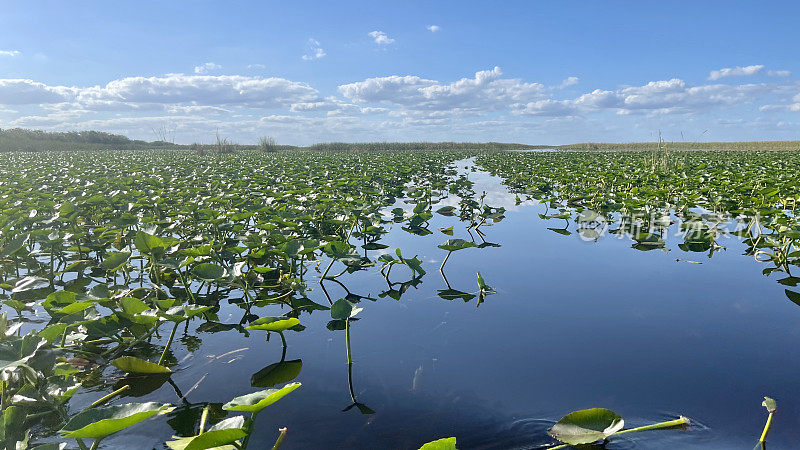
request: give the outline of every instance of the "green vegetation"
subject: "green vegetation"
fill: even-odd
[[[80,448],[97,447],[113,433],[163,417],[176,433],[166,445],[173,449],[246,448],[252,435],[265,432],[255,425],[259,412],[299,387],[303,360],[286,358],[293,334],[305,331],[312,313],[324,315],[329,332],[343,332],[350,404],[343,410],[374,414],[357,396],[353,378],[354,330],[378,298],[398,300],[427,274],[421,259],[381,241],[392,225],[413,236],[431,236],[434,214],[455,219],[472,239],[437,239],[444,258],[439,271],[447,288],[439,291],[440,299],[482,303],[494,291],[478,271],[475,293],[454,289],[444,274],[445,264],[453,252],[466,255],[499,245],[487,241],[481,228],[505,219],[505,210],[485,204],[486,194],[477,195],[469,178],[453,168],[452,162],[475,156],[478,165],[503,178],[511,190],[548,208],[541,218],[557,223],[575,221],[582,236],[596,240],[606,233],[630,237],[636,250],[666,249],[666,231],[675,220],[684,232],[679,249],[715,255],[726,236],[735,236],[757,260],[770,264],[764,273],[780,273],[789,299],[800,304],[791,267],[800,265],[800,227],[796,214],[800,188],[800,154],[755,152],[587,153],[527,153],[466,150],[461,150],[348,152],[298,151],[239,151],[208,154],[163,150],[129,152],[89,151],[34,153],[17,152],[0,154],[0,300],[5,310],[0,317],[0,406],[6,447],[73,439]],[[193,333],[235,333],[280,341],[281,358],[251,375],[249,384],[258,391],[242,394],[222,405],[208,401],[190,402],[172,377],[182,366],[174,348],[176,336],[191,351]],[[562,419],[550,432],[564,443],[591,442],[617,434],[683,424],[686,418],[624,431],[619,416],[603,409],[601,414],[577,412]],[[370,271],[383,277],[387,287],[375,297],[357,295],[341,281],[352,273]],[[123,399],[152,393],[167,383],[176,397],[141,403],[123,403]],[[455,448],[454,437],[427,444],[424,448]],[[74,395],[98,397],[90,406],[76,408]],[[308,295],[312,282],[326,297],[315,303]],[[330,297],[325,284],[342,287],[343,298]],[[458,198],[457,206],[433,208],[450,195]],[[288,437],[286,429],[280,429],[275,449]],[[559,234],[571,234],[567,226],[550,228]],[[439,231],[452,236],[453,226]]]
[[[593,241],[605,236],[629,237],[633,242],[632,247],[640,251],[665,250],[669,227],[676,224],[680,230],[678,247],[685,252],[706,253],[709,258],[729,244],[738,246],[743,241],[746,253],[761,262],[771,264],[763,272],[783,275],[777,282],[790,287],[797,287],[800,279],[792,274],[792,266],[800,266],[800,220],[797,215],[800,198],[800,153],[695,151],[669,153],[629,152],[563,152],[531,154],[488,154],[478,157],[478,165],[503,178],[510,190],[537,200],[549,209],[539,217],[556,222],[550,230],[563,235],[573,234],[567,227],[573,220],[582,239]],[[786,294],[790,301],[800,304],[800,293],[787,289]]]
[[[0,152],[19,151],[69,151],[77,149],[86,150],[125,150],[163,148],[174,148],[174,145],[163,141],[149,142],[138,140],[131,140],[124,136],[94,131],[52,132],[16,128],[12,129],[0,129]]]
[[[16,128],[7,130],[0,129],[0,152],[25,151],[122,150],[166,149],[191,150],[199,154],[223,154],[238,151],[258,150],[266,152],[297,150],[344,152],[399,151],[415,151],[428,150],[433,151],[456,150],[506,150],[548,148],[548,146],[540,146],[510,143],[430,142],[380,142],[346,143],[340,142],[320,143],[305,147],[278,144],[274,138],[266,136],[259,138],[257,144],[237,144],[217,132],[211,144],[194,143],[189,145],[182,145],[169,142],[170,132],[164,128],[153,130],[160,139],[152,142],[130,139],[125,136],[95,131],[51,132]]]
[[[661,143],[661,147],[676,151],[681,150],[706,150],[751,151],[795,151],[800,150],[800,141],[761,141],[739,142],[688,142],[677,141]],[[583,151],[607,151],[611,150],[634,151],[656,151],[660,149],[658,142],[639,142],[637,143],[580,143],[556,146],[557,149]]]

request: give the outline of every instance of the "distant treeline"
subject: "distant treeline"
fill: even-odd
[[[482,150],[520,150],[554,148],[566,150],[596,151],[609,150],[637,151],[635,150],[655,151],[659,148],[657,142],[625,143],[580,143],[557,146],[491,142],[482,143],[472,142],[370,142],[356,143],[336,142],[322,143],[306,146],[279,145],[272,138],[262,138],[260,144],[237,144],[217,136],[217,143],[183,145],[160,141],[149,142],[141,140],[134,140],[122,135],[93,131],[50,132],[17,128],[0,130],[0,152],[17,151],[90,150],[122,150],[164,148],[179,150],[189,150],[201,153],[226,153],[243,150],[259,150],[269,152],[295,150],[355,152],[374,151],[399,151],[459,149]],[[670,150],[800,150],[800,141],[755,141],[751,142],[665,142],[660,144]]]
[[[263,139],[261,144],[237,144],[218,136],[216,143],[182,145],[159,141],[150,142],[130,139],[126,136],[94,131],[51,132],[16,128],[12,129],[0,129],[0,152],[15,151],[93,150],[118,150],[163,148],[194,151],[200,153],[226,153],[242,150],[259,150],[271,152],[275,151],[298,150],[357,152],[366,151],[402,151],[425,150],[462,149],[506,150],[521,149],[548,148],[551,146],[538,146],[521,144],[492,142],[486,143],[454,142],[378,142],[352,143],[336,142],[315,144],[305,147],[275,144],[272,139]]]
[[[43,151],[85,149],[90,150],[115,149],[142,149],[160,147],[176,147],[173,143],[161,142],[148,142],[140,140],[132,140],[124,136],[104,132],[92,131],[50,132],[17,128],[11,129],[0,129],[0,151]]]
[[[744,151],[749,150],[800,150],[800,141],[751,141],[749,142],[662,142],[661,146],[662,150],[665,148],[669,150],[740,150]],[[611,150],[620,150],[635,151],[640,150],[651,151],[655,151],[659,149],[659,144],[656,142],[642,142],[640,143],[580,143],[557,146],[556,148],[567,150],[596,151]]]

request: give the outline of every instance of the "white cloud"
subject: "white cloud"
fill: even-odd
[[[560,90],[561,89],[578,84],[579,80],[579,78],[574,76],[571,76],[564,79],[559,86]]]
[[[504,109],[513,103],[525,102],[544,97],[544,86],[538,83],[526,83],[516,79],[500,79],[502,72],[498,66],[490,70],[478,71],[473,78],[464,78],[451,83],[444,83],[415,76],[395,76],[372,78],[362,81],[339,86],[339,92],[345,97],[360,103],[382,103],[395,105],[403,109],[431,112],[436,111],[458,112],[463,111],[491,111]]]
[[[70,101],[75,98],[78,90],[74,88],[70,88],[62,86],[49,86],[43,83],[37,82],[27,79],[0,79],[0,104],[9,105],[39,104],[48,103],[58,103]]]
[[[11,57],[18,56],[22,53],[16,50],[0,50],[0,57],[7,56]]]
[[[219,70],[223,67],[213,62],[207,62],[194,67],[194,74],[205,74],[211,71]]]
[[[247,67],[249,69],[265,69],[267,65],[255,63],[257,64],[248,64]]]
[[[147,109],[149,105],[203,105],[210,106],[231,105],[262,108],[287,107],[294,103],[312,101],[318,97],[316,89],[306,84],[281,78],[265,78],[234,75],[226,76],[172,74],[159,77],[131,77],[114,80],[104,86],[80,87],[52,86],[26,79],[0,79],[0,104],[9,105],[62,103],[73,104],[85,109],[106,110]]]
[[[791,75],[791,72],[788,70],[771,70],[767,72],[768,77],[769,76],[782,77],[787,77]]]
[[[389,37],[385,32],[376,30],[369,33],[368,34],[373,40],[376,44],[381,45],[387,45],[395,42],[395,39]]]
[[[751,76],[760,73],[764,69],[764,65],[752,65],[744,67],[737,66],[733,68],[725,68],[718,70],[713,70],[709,73],[708,80],[713,81],[728,77]]]
[[[512,112],[523,114],[550,116],[566,116],[605,111],[611,111],[622,115],[640,112],[660,114],[685,113],[699,113],[715,107],[727,105],[742,105],[755,102],[759,98],[797,90],[797,86],[787,85],[753,84],[734,85],[714,84],[691,86],[681,79],[674,78],[669,80],[653,81],[641,86],[624,87],[614,91],[604,90],[596,90],[573,99],[561,100],[542,100],[520,105]]]
[[[429,25],[425,28],[429,31],[433,33],[435,33],[441,30],[441,27],[437,25]]]
[[[28,79],[0,79],[0,127],[17,126],[51,129],[93,129],[123,133],[135,138],[152,139],[151,127],[169,120],[179,125],[176,136],[180,143],[213,138],[214,129],[241,142],[253,142],[258,135],[271,134],[284,143],[303,143],[329,140],[407,140],[409,135],[431,140],[500,140],[556,143],[560,140],[641,139],[641,130],[662,126],[665,120],[689,130],[694,122],[699,128],[744,119],[746,124],[726,138],[793,138],[790,125],[776,132],[775,122],[795,123],[786,118],[800,111],[800,82],[774,78],[768,83],[694,84],[675,78],[610,89],[587,90],[574,95],[531,81],[505,77],[498,66],[457,80],[437,80],[409,74],[369,78],[340,85],[334,95],[322,95],[312,85],[287,79],[237,75],[168,74],[154,77],[129,77],[113,80],[103,85],[78,87],[47,84]],[[575,85],[576,76],[562,80],[561,85]],[[13,115],[1,110],[5,104],[14,108]],[[753,122],[752,117],[769,117],[769,121]]]
[[[302,56],[302,60],[312,60],[319,59],[327,55],[321,47],[320,42],[315,39],[309,38],[307,45],[308,49],[307,53]]]

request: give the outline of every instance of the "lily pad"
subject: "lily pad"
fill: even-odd
[[[171,373],[170,369],[164,366],[131,356],[122,356],[111,362],[113,366],[128,373],[141,373],[145,374],[166,373]]]
[[[224,410],[257,413],[263,409],[279,400],[302,385],[299,383],[290,383],[279,389],[268,389],[237,397],[222,406]]]
[[[87,409],[74,416],[60,431],[64,436],[75,438],[102,438],[122,430],[145,420],[157,414],[164,414],[172,409],[171,405],[154,402],[146,403],[132,403]]]
[[[617,414],[610,410],[603,408],[592,408],[573,412],[565,416],[554,425],[548,432],[549,435],[560,441],[571,445],[586,444],[605,439],[623,428],[624,424],[624,420]]]

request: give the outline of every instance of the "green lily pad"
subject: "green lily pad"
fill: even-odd
[[[128,373],[141,373],[145,374],[166,373],[171,373],[170,369],[164,366],[131,356],[122,356],[111,362],[113,366]]]
[[[279,389],[269,389],[248,394],[234,398],[223,406],[223,410],[257,413],[266,407],[274,403],[302,385],[299,383],[290,383]]]
[[[292,328],[300,324],[298,318],[276,317],[262,317],[252,322],[250,326],[246,327],[247,329],[268,331],[277,332],[281,332]]]
[[[461,239],[449,239],[442,244],[438,245],[438,248],[451,252],[477,246],[472,242]]]
[[[604,408],[590,408],[592,409],[579,410],[566,415],[553,426],[548,432],[549,435],[560,441],[571,445],[586,444],[605,439],[623,428],[624,424],[624,419],[612,411]]]
[[[146,403],[132,403],[87,409],[74,416],[59,432],[68,437],[77,438],[103,438],[143,421],[157,414],[164,414],[172,409],[172,405],[154,402]]]
[[[225,277],[225,269],[217,264],[211,263],[201,263],[194,267],[191,271],[195,276],[203,280],[208,281],[213,281]]]
[[[457,442],[455,437],[445,438],[439,439],[435,441],[429,442],[420,447],[419,450],[457,450],[456,444]]]
[[[331,307],[331,315],[332,319],[345,320],[353,317],[364,308],[358,308],[351,302],[345,299],[338,299]]]
[[[247,435],[246,431],[244,430],[245,420],[243,416],[237,416],[223,420],[216,424],[211,428],[200,435],[187,437],[174,437],[174,440],[166,442],[167,446],[172,450],[201,450],[212,449],[219,450],[236,449],[233,443]]]

